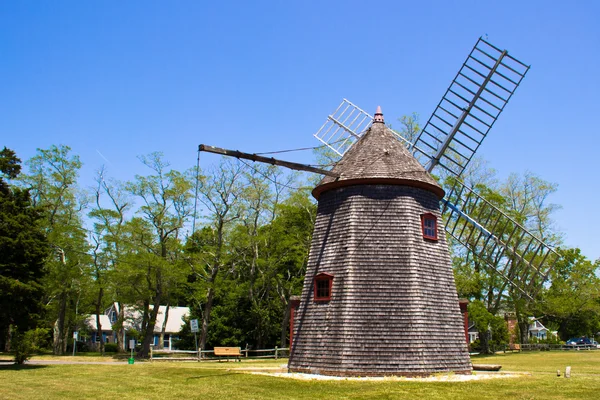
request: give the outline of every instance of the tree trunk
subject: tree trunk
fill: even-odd
[[[60,355],[64,354],[66,345],[65,340],[65,323],[66,311],[67,295],[65,291],[60,293],[59,302],[59,307],[58,318],[55,322],[54,327],[54,332],[53,351],[54,355]]]
[[[11,350],[11,344],[13,329],[13,325],[11,324],[9,324],[7,329],[6,330],[6,341],[4,344],[4,352],[10,352]]]
[[[214,292],[214,288],[211,286],[208,291],[207,300],[204,310],[202,321],[202,327],[200,341],[200,350],[205,350],[207,339],[209,319],[210,314],[213,302]]]
[[[141,349],[138,353],[138,357],[143,358],[148,358],[150,350],[150,346],[153,342],[154,334],[154,330],[162,296],[159,293],[155,298],[153,310],[149,314],[149,318],[147,322],[144,338]]]
[[[124,328],[125,316],[123,306],[120,302],[116,303],[118,307],[117,328],[115,331],[117,336],[117,341],[119,352],[123,352],[126,350],[124,340],[125,333]]]
[[[285,309],[283,318],[282,325],[280,340],[280,346],[281,348],[285,348],[287,343],[287,338],[291,308],[291,302],[287,300],[287,304]]]
[[[481,350],[481,354],[491,354],[493,353],[490,346],[491,331],[489,330],[485,330],[487,331],[479,332],[479,337]]]
[[[518,323],[520,336],[521,344],[525,344],[529,343],[529,337],[528,333],[529,325],[529,321],[521,321],[519,318]]]
[[[162,325],[161,330],[159,341],[159,348],[163,349],[164,347],[164,339],[167,323],[169,312],[170,306],[170,302],[167,302],[164,318]]]
[[[519,306],[515,307],[515,312],[519,329],[520,344],[528,344],[529,342],[528,332],[529,328],[529,320],[528,316],[523,313]]]
[[[99,290],[97,299],[96,304],[96,314],[97,334],[101,336],[99,336],[100,340],[99,351],[100,351],[102,356],[106,355],[105,354],[105,352],[104,339],[102,333],[102,329],[100,317],[100,313],[101,305],[103,294],[103,288],[100,288]]]

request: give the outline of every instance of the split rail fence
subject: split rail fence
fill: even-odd
[[[538,343],[534,344],[516,344],[510,345],[492,346],[491,350],[495,353],[498,352],[516,352],[539,351],[567,351],[576,350],[574,351],[583,350],[598,350],[597,345],[578,345],[556,344],[547,344]]]
[[[214,355],[214,350],[202,350],[198,351],[192,350],[178,350],[156,349],[151,346],[150,351],[150,361],[199,361],[220,360],[224,357],[219,357]],[[289,357],[289,348],[282,348],[276,347],[272,349],[241,349],[242,359],[276,359]]]

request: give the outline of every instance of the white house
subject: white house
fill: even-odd
[[[162,331],[165,320],[165,315],[168,314],[166,319],[165,332],[163,340],[163,347],[170,350],[174,349],[174,342],[179,339],[178,335],[185,323],[184,318],[189,316],[190,312],[189,307],[184,307],[170,306],[167,311],[167,306],[160,306],[156,321],[154,328],[154,333],[153,346],[159,346],[160,335]],[[115,302],[110,307],[106,309],[104,314],[100,315],[102,332],[103,338],[106,343],[117,343],[117,331],[111,326],[117,322],[119,314],[119,304]],[[139,308],[134,306],[125,305],[123,310],[124,318],[123,326],[124,332],[123,343],[128,343],[128,332],[132,330],[141,331],[141,327],[143,315]],[[101,340],[97,334],[96,315],[92,314],[86,319],[86,323],[91,333],[91,344],[97,343]]]
[[[528,330],[529,334],[529,338],[536,338],[541,340],[546,339],[550,336],[557,337],[557,331],[551,331],[544,326],[537,318],[531,318],[531,323]]]
[[[531,317],[530,320],[531,322],[528,329],[528,338],[536,338],[540,340],[547,339],[549,335],[556,337],[557,335],[557,331],[551,331],[542,324],[537,318]],[[469,343],[472,343],[479,338],[479,333],[475,327],[475,326],[472,322],[469,326],[468,335],[469,333]]]

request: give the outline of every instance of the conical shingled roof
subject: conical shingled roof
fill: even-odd
[[[415,158],[410,153],[390,129],[386,127],[382,119],[376,120],[363,136],[353,145],[331,171],[340,174],[339,178],[328,176],[322,179],[312,193],[316,200],[325,191],[340,187],[364,184],[385,184],[411,186],[428,190],[436,194],[440,199],[444,197],[444,191]]]

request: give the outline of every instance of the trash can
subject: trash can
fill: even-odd
[[[128,364],[134,364],[134,358],[132,357],[128,359]]]

